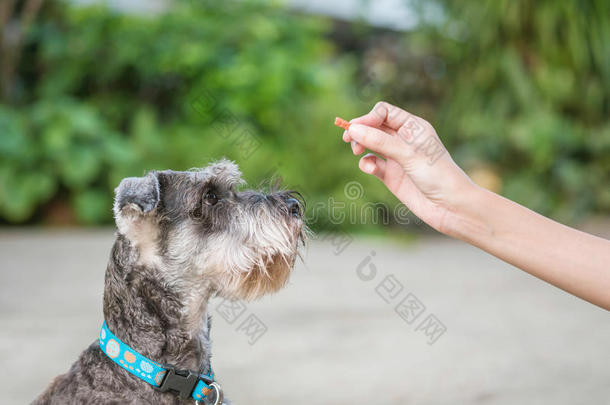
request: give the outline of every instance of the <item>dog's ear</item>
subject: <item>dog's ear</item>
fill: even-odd
[[[158,205],[160,200],[160,186],[157,172],[152,172],[144,177],[132,177],[123,179],[119,185],[115,190],[115,198],[113,210],[117,220],[129,212],[130,216],[136,215],[137,216],[151,213]]]

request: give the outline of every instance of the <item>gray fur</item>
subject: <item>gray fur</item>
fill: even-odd
[[[140,178],[131,177],[123,179],[115,191],[116,197],[115,199],[114,212],[116,216],[127,204],[135,204],[144,212],[150,212],[155,208],[160,199],[160,193],[159,184],[156,173],[152,173],[147,176]]]
[[[288,201],[294,195],[289,192],[262,193],[253,191],[238,191],[234,188],[243,181],[235,163],[222,160],[203,169],[184,172],[166,171],[149,173],[146,177],[124,179],[117,189],[114,210],[118,231],[107,268],[103,304],[104,317],[110,330],[128,345],[152,360],[162,364],[173,364],[182,369],[209,371],[211,355],[207,303],[212,296],[253,299],[275,291],[283,286],[298,254],[299,245],[305,231],[301,216],[291,213]],[[161,393],[114,363],[100,349],[96,340],[81,355],[68,372],[56,378],[33,404],[194,404],[193,399],[181,400],[172,393]],[[211,190],[220,198],[213,206],[204,196]]]

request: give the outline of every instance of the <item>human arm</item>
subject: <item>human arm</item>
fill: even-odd
[[[449,155],[432,126],[424,120],[392,105],[383,102],[377,104],[370,113],[353,120],[342,138],[351,143],[354,154],[361,155],[367,148],[378,155],[368,154],[360,159],[359,166],[363,172],[377,176],[395,196],[421,219],[440,232],[465,241],[537,277],[601,307],[610,310],[610,241],[565,226],[474,184]]]

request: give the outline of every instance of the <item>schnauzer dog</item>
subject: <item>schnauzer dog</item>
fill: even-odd
[[[304,240],[303,203],[299,193],[281,190],[267,194],[255,191],[239,191],[235,188],[243,183],[239,169],[233,162],[222,160],[205,168],[183,172],[173,171],[150,172],[146,177],[124,179],[115,191],[114,213],[118,230],[106,272],[103,302],[104,323],[100,337],[83,352],[68,372],[56,378],[33,404],[229,404],[211,372],[208,303],[211,297],[251,300],[276,291],[285,285]]]

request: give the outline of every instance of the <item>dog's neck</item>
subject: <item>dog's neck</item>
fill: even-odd
[[[109,329],[121,340],[141,354],[160,364],[172,364],[181,369],[201,370],[205,373],[209,372],[210,357],[209,324],[206,309],[208,295],[204,294],[196,299],[198,307],[191,311],[185,308],[185,299],[164,282],[159,269],[152,266],[139,264],[137,250],[125,237],[118,235],[112,251],[106,274],[104,297],[104,316]]]

